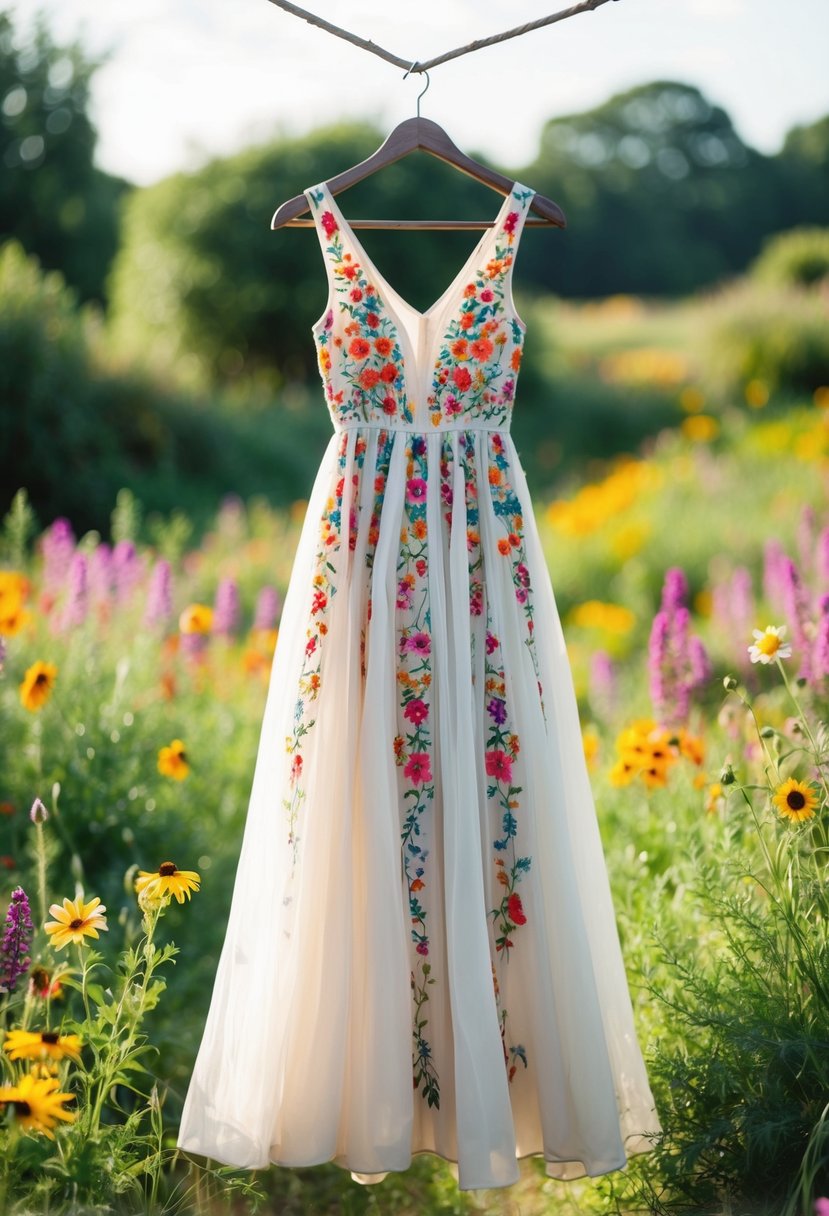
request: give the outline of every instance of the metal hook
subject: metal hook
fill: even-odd
[[[422,73],[426,78],[426,85],[418,96],[416,103],[417,107],[416,114],[419,119],[420,115],[420,103],[421,99],[429,89],[430,85],[430,79],[428,71],[421,69]],[[418,61],[413,61],[413,63],[404,75],[404,81],[417,67]]]

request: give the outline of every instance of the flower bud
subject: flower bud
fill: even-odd
[[[728,764],[721,773],[719,778],[721,785],[728,785],[736,783],[736,777],[730,764]]]
[[[723,685],[726,691],[733,691],[738,687],[738,683],[735,677],[731,675],[727,675],[723,680]]]
[[[45,823],[49,817],[49,813],[46,807],[40,798],[36,797],[30,809],[30,818],[33,823],[38,824]]]
[[[773,727],[769,726],[766,726],[761,729],[760,734],[760,738],[766,739],[773,738],[777,733]]]

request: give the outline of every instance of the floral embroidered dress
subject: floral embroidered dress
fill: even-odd
[[[533,192],[517,183],[466,263],[437,301],[422,314],[399,296],[367,256],[324,184],[307,190],[329,279],[329,300],[313,330],[333,433],[311,495],[282,617],[228,927],[205,1031],[185,1103],[179,1146],[236,1166],[305,1165],[334,1160],[365,1182],[408,1167],[413,1152],[431,1151],[457,1162],[461,1188],[508,1186],[518,1178],[517,1157],[543,1153],[549,1175],[567,1178],[616,1170],[659,1129],[633,1021],[563,636],[525,480],[509,430],[525,333],[510,292],[515,254]]]

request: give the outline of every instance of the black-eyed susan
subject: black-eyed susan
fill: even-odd
[[[818,800],[812,787],[791,777],[779,786],[772,797],[772,801],[782,816],[795,822],[799,822],[813,817],[818,804]]]
[[[19,692],[22,705],[31,712],[35,712],[41,709],[51,694],[57,675],[58,670],[56,665],[45,661],[38,660],[26,670],[23,681],[19,684]]]
[[[190,772],[190,767],[184,743],[179,739],[175,739],[168,745],[163,747],[159,750],[157,764],[158,770],[162,775],[167,776],[179,781],[184,780]]]
[[[57,1032],[45,1031],[32,1032],[20,1029],[6,1031],[6,1039],[3,1048],[8,1054],[10,1060],[19,1060],[23,1059],[40,1060],[48,1059],[58,1061],[69,1058],[79,1063],[82,1044],[80,1038],[76,1034],[62,1035]]]
[[[53,1130],[59,1119],[70,1123],[76,1119],[77,1113],[63,1109],[66,1102],[74,1100],[74,1094],[60,1092],[58,1079],[51,1077],[44,1078],[29,1074],[21,1078],[15,1086],[0,1088],[0,1104],[7,1104],[12,1107],[17,1124],[27,1132],[40,1133],[54,1140]]]
[[[174,896],[179,903],[183,903],[185,897],[189,899],[192,891],[199,891],[200,875],[195,871],[180,871],[174,862],[166,861],[154,872],[139,871],[135,884],[136,892],[147,901],[158,900],[168,896]]]
[[[752,631],[755,642],[749,646],[748,651],[752,663],[770,664],[776,660],[790,658],[792,653],[791,646],[784,641],[787,629],[786,625],[776,626],[769,625],[763,631],[756,629]]]
[[[63,904],[51,904],[49,911],[55,919],[45,923],[45,930],[51,937],[51,944],[58,951],[73,942],[79,945],[84,945],[86,936],[98,938],[100,930],[107,930],[105,907],[97,896],[87,903],[80,897],[74,901],[64,897]]]

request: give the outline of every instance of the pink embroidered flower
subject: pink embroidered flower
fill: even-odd
[[[328,330],[332,328],[334,318],[332,309],[329,309],[326,315],[324,323],[324,329]]]
[[[427,494],[427,482],[421,478],[415,477],[408,480],[406,484],[406,497],[408,502],[413,503],[425,502]]]
[[[494,293],[491,288],[488,287],[481,291],[480,296],[481,301],[485,303],[490,303],[494,298]]]
[[[462,409],[461,403],[459,401],[454,395],[450,394],[445,401],[445,413],[450,416],[460,413]]]
[[[403,649],[410,653],[416,653],[425,656],[429,655],[431,651],[431,647],[430,636],[423,632],[418,632],[409,636],[403,643]]]
[[[411,753],[408,763],[403,768],[404,775],[415,785],[424,784],[432,780],[432,776],[429,753],[425,752]]]
[[[517,926],[525,924],[527,920],[523,907],[521,898],[519,894],[514,892],[508,897],[507,909],[510,920]]]
[[[404,717],[413,723],[417,727],[425,720],[429,712],[428,706],[419,698],[414,698],[408,702],[404,711]]]
[[[330,239],[338,229],[338,225],[336,219],[330,211],[324,211],[321,216],[321,222],[327,238]]]
[[[429,952],[428,945],[428,940],[425,939],[418,942],[416,946],[416,952],[423,956],[427,956]]]
[[[499,644],[497,637],[490,632],[487,632],[486,639],[486,648],[487,654],[492,654]]]
[[[485,752],[485,765],[487,774],[499,781],[510,783],[512,776],[512,760],[503,750],[498,749]]]

